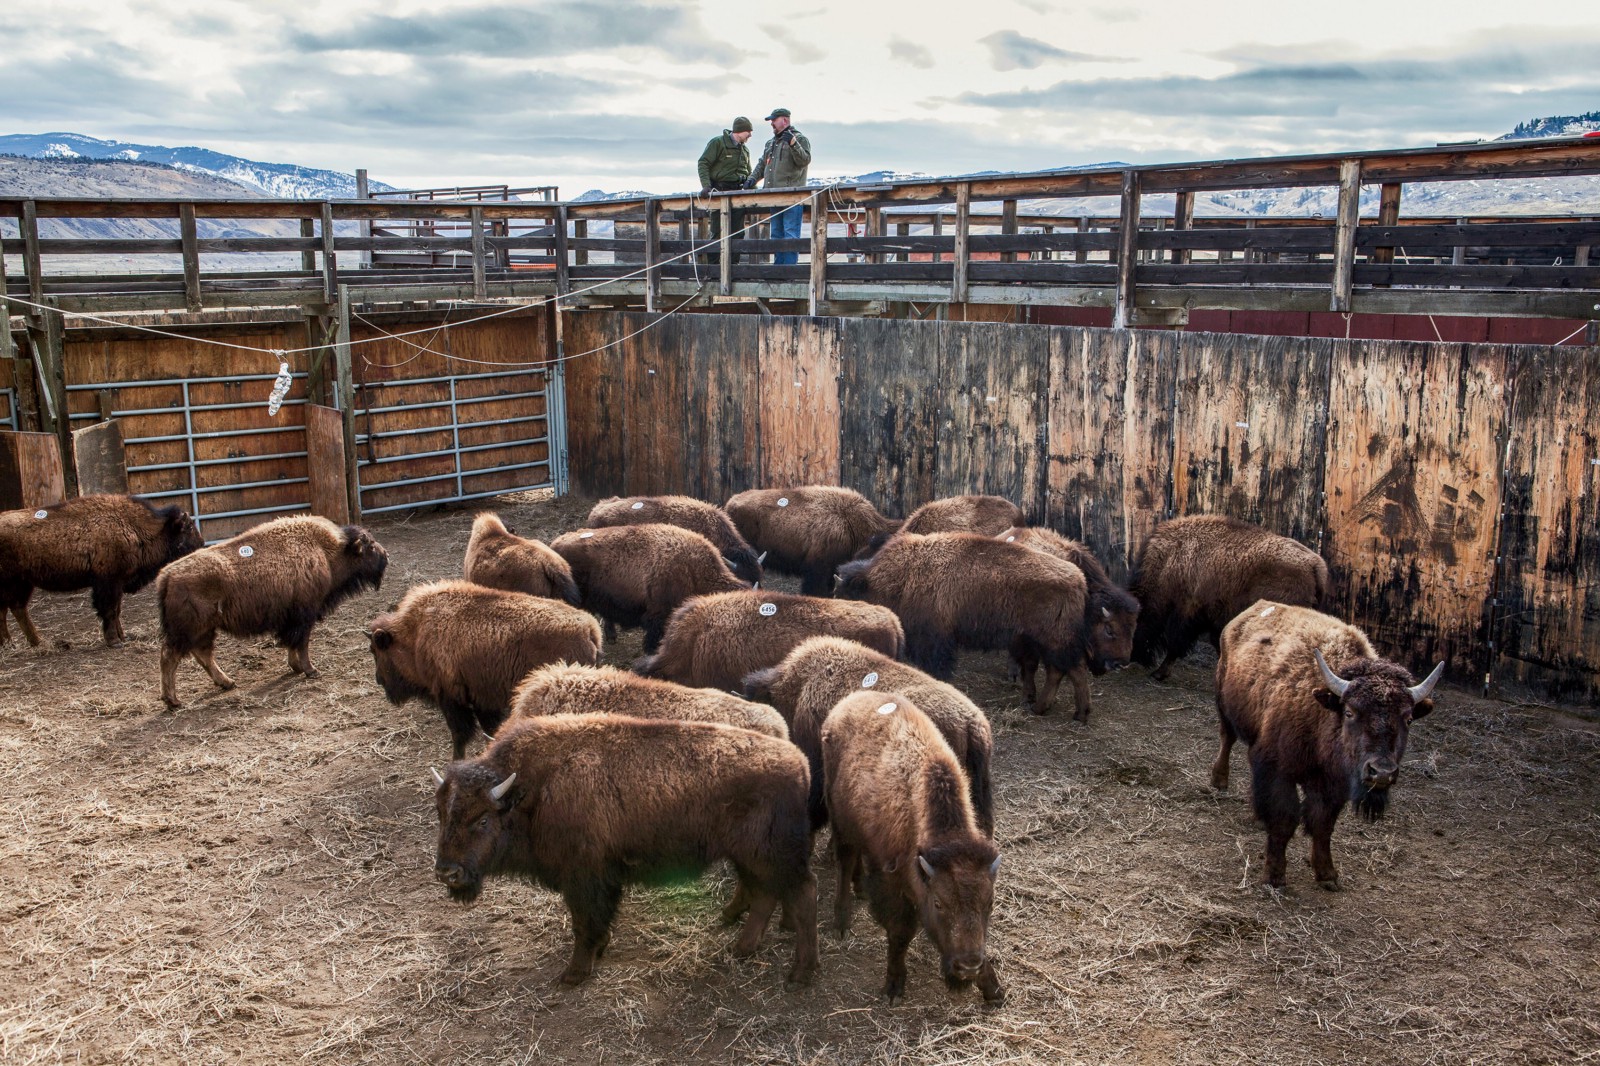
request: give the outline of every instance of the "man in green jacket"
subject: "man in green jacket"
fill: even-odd
[[[765,145],[761,158],[745,183],[746,188],[752,188],[764,178],[764,189],[796,189],[805,187],[812,154],[810,141],[791,124],[791,112],[785,108],[775,108],[766,120],[772,124],[773,138]],[[772,239],[800,238],[802,206],[798,204],[772,215]],[[797,252],[781,252],[774,255],[774,264],[793,264],[797,262]]]
[[[749,153],[746,143],[752,135],[753,125],[746,116],[737,116],[730,127],[708,141],[698,161],[698,173],[701,197],[709,197],[713,190],[725,191],[742,189],[751,169]],[[711,217],[711,235],[713,242],[720,240],[721,206],[714,204],[709,209]],[[732,214],[732,229],[736,239],[743,227],[743,211],[735,210]],[[718,251],[711,251],[707,261],[716,264],[719,260]]]

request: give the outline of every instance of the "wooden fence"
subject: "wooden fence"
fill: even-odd
[[[1033,519],[1088,541],[1121,577],[1156,522],[1187,512],[1225,512],[1319,547],[1336,575],[1337,613],[1362,625],[1385,651],[1419,670],[1444,657],[1457,681],[1527,684],[1556,699],[1600,702],[1600,536],[1600,349],[1311,339],[876,319],[822,319],[680,314],[657,319],[634,314],[583,312],[569,316],[565,350],[576,357],[566,369],[573,488],[594,495],[681,492],[719,501],[749,486],[843,483],[899,516],[937,495],[987,491],[1018,501]]]

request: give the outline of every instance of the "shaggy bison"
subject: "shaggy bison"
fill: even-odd
[[[815,879],[808,868],[811,844],[805,805],[809,777],[803,755],[787,742],[750,731],[705,723],[642,720],[597,713],[523,718],[511,722],[479,757],[435,772],[439,832],[435,873],[457,901],[475,901],[485,876],[504,874],[532,879],[562,895],[570,911],[575,938],[572,957],[560,980],[573,985],[587,980],[606,945],[625,883],[684,876],[725,858],[731,862],[751,911],[733,950],[738,956],[753,953],[777,904],[782,903],[798,934],[788,980],[808,984],[817,966]]]
[[[1162,657],[1152,676],[1164,681],[1173,665],[1204,635],[1214,646],[1227,623],[1258,598],[1315,608],[1325,603],[1329,590],[1329,568],[1317,553],[1294,540],[1230,518],[1216,515],[1193,515],[1164,522],[1153,531],[1130,580],[1130,589],[1142,606],[1131,649],[1134,660],[1149,667]]]
[[[792,649],[811,636],[830,635],[857,641],[894,658],[904,653],[905,637],[900,623],[891,611],[877,606],[771,592],[752,590],[698,597],[687,602],[672,615],[658,653],[636,661],[634,672],[695,687],[740,691],[746,675],[780,662]]]
[[[964,532],[992,536],[1008,528],[1021,525],[1025,520],[1022,509],[1009,500],[994,495],[963,495],[931,501],[914,511],[901,528],[902,532],[924,534],[940,532]]]
[[[758,556],[737,530],[726,512],[715,505],[691,497],[670,496],[612,497],[597,503],[589,513],[585,525],[591,528],[657,523],[673,525],[698,533],[712,543],[722,555],[735,575],[748,584],[755,585],[761,581],[764,556]]]
[[[759,489],[737,494],[728,500],[726,510],[742,535],[769,559],[769,568],[802,576],[801,592],[806,595],[828,595],[835,568],[860,553],[874,538],[893,532],[899,524],[882,516],[866,498],[852,490],[821,485],[786,489]]]
[[[643,648],[648,654],[656,651],[671,613],[686,600],[697,595],[744,590],[749,587],[730,571],[715,547],[702,535],[673,525],[655,523],[609,527],[567,533],[553,540],[551,546],[569,565],[582,595],[582,604],[612,624],[628,628],[643,626]]]
[[[486,512],[475,517],[464,561],[464,578],[481,586],[561,600],[574,606],[580,605],[580,595],[567,561],[539,540],[522,538],[507,528],[497,514]]]
[[[1131,656],[1132,640],[1140,608],[1138,601],[1112,581],[1102,565],[1085,545],[1044,528],[1012,527],[996,535],[996,539],[1009,543],[1017,543],[1071,563],[1083,572],[1087,586],[1086,623],[1091,629],[1090,646],[1105,649],[1104,655],[1088,657],[1085,664],[1070,673],[1080,720],[1087,720],[1090,704],[1088,674],[1101,675],[1112,666],[1125,664]],[[1025,642],[1011,649],[1029,702],[1036,698],[1035,677],[1039,659]]]
[[[31,646],[41,641],[27,610],[34,589],[59,592],[90,588],[92,605],[100,618],[104,644],[117,647],[125,638],[121,620],[122,596],[140,591],[152,581],[163,566],[202,547],[203,543],[194,519],[177,506],[158,507],[136,497],[121,495],[88,495],[36,510],[0,512],[0,646],[10,641],[5,612],[10,609]]]
[[[957,646],[989,650],[1003,649],[1041,661],[1046,667],[1046,681],[1033,702],[1034,713],[1047,714],[1063,676],[1090,662],[1105,668],[1115,664],[1118,649],[1100,624],[1103,619],[1086,615],[1089,600],[1085,576],[1075,565],[1030,548],[974,534],[946,533],[925,535],[903,534],[890,539],[873,559],[854,561],[840,568],[837,595],[884,605],[895,611],[905,628],[908,661],[938,677],[949,677]],[[1086,719],[1089,714],[1087,686],[1078,693],[1077,718]]]
[[[847,934],[851,919],[852,886],[858,863],[863,864],[870,909],[888,936],[887,971],[883,992],[892,1001],[904,995],[907,950],[920,925],[939,951],[941,972],[951,990],[976,982],[987,1004],[1003,1003],[1004,992],[985,945],[1000,857],[990,838],[978,829],[962,768],[932,722],[904,694],[868,692],[848,696],[831,711],[822,729],[825,785],[839,872],[834,912],[840,936]]]
[[[507,716],[517,684],[533,669],[554,662],[599,663],[601,648],[600,626],[584,611],[550,599],[487,588],[464,581],[443,581],[411,588],[394,612],[378,616],[367,630],[377,678],[390,702],[398,705],[418,696],[440,707],[452,738],[454,758],[461,758],[476,726],[492,736]]]
[[[789,730],[783,718],[774,709],[718,690],[688,687],[636,675],[612,668],[558,664],[534,670],[518,686],[511,711],[513,717],[532,717],[568,713],[604,713],[646,719],[711,722],[755,731],[780,739],[789,739]]]
[[[1405,751],[1410,723],[1432,712],[1431,693],[1444,669],[1442,661],[1420,685],[1403,667],[1378,657],[1360,629],[1313,610],[1261,599],[1234,618],[1222,632],[1216,680],[1221,746],[1212,771],[1212,785],[1219,790],[1228,787],[1230,750],[1236,739],[1249,745],[1254,810],[1267,829],[1266,883],[1281,888],[1286,881],[1286,848],[1297,827],[1303,823],[1312,840],[1311,865],[1322,887],[1338,888],[1338,878],[1331,856],[1331,838],[1337,819],[1348,801],[1370,822],[1383,815]]]
[[[747,698],[770,702],[788,723],[793,742],[807,754],[812,770],[811,809],[813,829],[819,828],[827,819],[823,789],[821,728],[830,711],[844,697],[861,690],[900,693],[915,702],[948,743],[966,775],[979,828],[987,835],[993,831],[993,805],[991,776],[992,736],[989,720],[981,709],[956,688],[858,643],[834,637],[812,637],[795,648],[778,665],[749,674],[743,683]]]
[[[321,517],[295,516],[268,521],[217,545],[194,552],[164,567],[157,580],[157,598],[164,643],[161,658],[162,698],[171,708],[180,706],[176,691],[176,670],[185,655],[192,654],[220,689],[232,689],[235,683],[215,664],[214,643],[218,630],[239,637],[272,634],[287,650],[290,670],[311,677],[318,676],[308,653],[312,627],[338,605],[365,588],[378,589],[388,563],[385,549],[360,526],[339,526]]]

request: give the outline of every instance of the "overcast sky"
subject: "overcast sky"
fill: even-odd
[[[694,163],[705,141],[742,113],[758,121],[774,106],[787,106],[814,146],[814,178],[888,169],[936,173],[1036,169],[1109,161],[1150,162],[1417,145],[1499,135],[1524,118],[1600,109],[1600,2],[1359,0],[1330,5],[1264,2],[987,0],[974,4],[799,0],[782,6],[750,0],[570,2],[411,0],[206,0],[19,0],[0,7],[0,133],[72,132],[138,142],[201,146],[262,160],[352,170],[401,186],[467,183],[559,184],[569,197],[592,187],[668,192],[694,187]]]

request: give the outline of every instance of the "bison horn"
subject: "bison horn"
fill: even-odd
[[[432,774],[437,786],[444,786],[445,780],[441,773],[435,767],[430,767]]]
[[[1327,687],[1335,694],[1342,698],[1350,686],[1351,682],[1341,678],[1330,669],[1320,649],[1314,649],[1314,656]]]
[[[924,857],[919,854],[917,860],[920,868],[924,876],[929,879],[933,878],[935,873],[934,869]]]
[[[768,553],[767,551],[763,551],[757,558],[758,565],[763,565]]]
[[[996,876],[1001,863],[1001,857],[997,855],[996,859],[994,860],[989,869],[989,875],[992,881]]]
[[[1109,619],[1112,617],[1111,613],[1108,608],[1102,606],[1102,614],[1104,619]]]
[[[515,782],[518,775],[514,772],[509,776],[490,790],[490,795],[493,800],[498,801],[502,798]]]
[[[1416,686],[1408,689],[1408,690],[1414,704],[1428,697],[1442,675],[1445,665],[1442,660],[1428,676],[1425,680]]]

